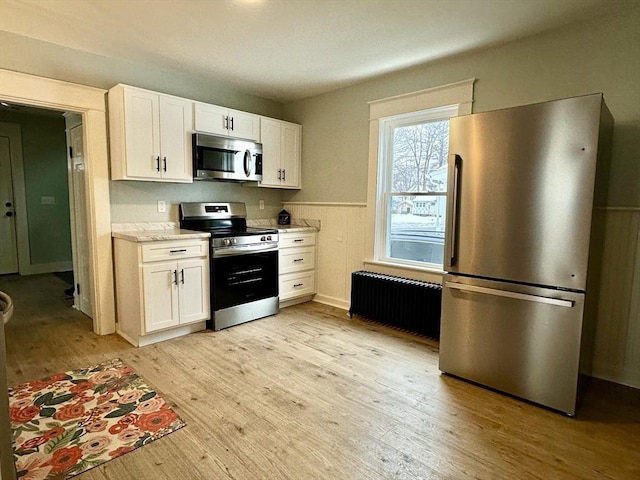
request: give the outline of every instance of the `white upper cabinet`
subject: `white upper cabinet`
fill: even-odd
[[[193,130],[193,102],[189,100],[162,94],[120,84],[110,89],[108,94],[111,159],[111,176],[113,180],[125,179],[173,182],[192,182],[191,134]]]
[[[300,189],[301,185],[300,171],[301,159],[301,125],[264,117],[260,121],[261,141],[263,148],[263,179],[258,185],[262,187]]]
[[[194,112],[195,130],[199,132],[228,136],[256,141],[260,141],[260,117],[257,115],[208,104],[196,102]]]

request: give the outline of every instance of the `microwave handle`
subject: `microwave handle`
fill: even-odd
[[[250,151],[249,150],[245,150],[244,155],[244,168],[245,174],[248,178],[251,174],[252,168],[252,156]]]

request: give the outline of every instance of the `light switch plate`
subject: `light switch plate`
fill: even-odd
[[[166,202],[161,200],[158,200],[157,205],[157,211],[160,213],[165,213],[166,211]]]

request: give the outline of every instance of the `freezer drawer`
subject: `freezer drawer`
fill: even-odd
[[[584,302],[584,294],[447,275],[443,287],[440,347],[440,370],[573,415],[575,411]]]

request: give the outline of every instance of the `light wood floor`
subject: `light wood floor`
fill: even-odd
[[[278,315],[216,333],[208,331],[136,350],[116,335],[98,337],[91,332],[91,321],[68,306],[63,293],[64,283],[50,274],[32,277],[0,277],[0,288],[15,297],[15,316],[7,327],[8,383],[15,384],[118,357],[131,366],[175,408],[188,427],[81,475],[83,480],[232,479],[451,479],[481,478],[486,479],[640,479],[640,391],[594,380],[575,419],[439,374],[437,343],[357,319],[350,320],[344,311],[313,303],[286,308]]]

